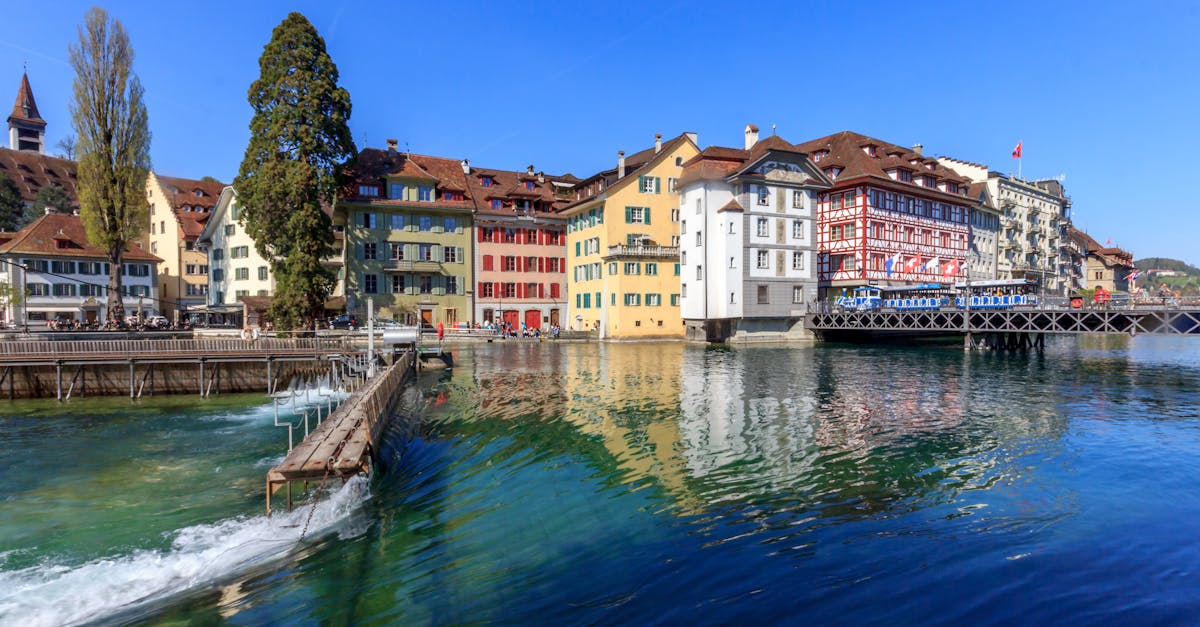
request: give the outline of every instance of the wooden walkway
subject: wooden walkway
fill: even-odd
[[[298,445],[293,448],[281,463],[268,472],[266,480],[266,512],[271,513],[271,494],[284,486],[288,487],[288,507],[291,507],[290,483],[296,481],[323,481],[333,477],[345,479],[357,474],[370,472],[372,455],[377,449],[380,437],[389,417],[389,409],[402,384],[414,367],[415,353],[407,352],[399,356],[395,363],[369,381],[314,430]]]
[[[235,339],[68,340],[64,341],[30,340],[16,340],[0,341],[0,366],[60,364],[70,365],[83,364],[127,363],[133,361],[140,363],[169,363],[207,361],[237,361],[307,359],[359,351],[352,340],[340,338],[305,338],[297,339],[261,338],[254,341]]]

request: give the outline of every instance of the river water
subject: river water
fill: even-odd
[[[374,480],[337,484],[326,501],[268,519],[262,515],[264,475],[286,450],[287,431],[273,426],[272,402],[261,396],[161,397],[133,404],[125,399],[0,404],[0,624],[226,622],[235,624],[620,623],[728,624],[733,622],[954,624],[975,623],[1193,623],[1200,614],[1200,489],[1200,343],[1191,338],[1054,338],[1042,354],[965,353],[954,347],[870,347],[848,346],[712,348],[674,344],[490,344],[457,347],[454,372],[424,375],[402,409],[411,421],[390,429]]]

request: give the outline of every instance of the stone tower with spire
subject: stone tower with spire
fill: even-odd
[[[12,112],[7,120],[9,132],[9,148],[20,151],[30,151],[45,155],[45,135],[46,121],[41,118],[28,80],[27,73],[23,74]]]

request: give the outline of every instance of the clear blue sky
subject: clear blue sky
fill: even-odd
[[[797,143],[847,128],[902,145],[923,144],[927,154],[948,155],[1015,172],[1011,149],[1022,139],[1026,178],[1065,175],[1078,227],[1144,257],[1161,255],[1200,264],[1198,195],[1185,189],[1195,178],[1192,156],[1200,142],[1197,101],[1200,64],[1200,2],[869,3],[819,2],[740,3],[495,3],[241,2],[110,2],[102,5],[127,26],[137,57],[135,67],[147,91],[155,170],[173,176],[234,178],[248,138],[247,86],[258,76],[258,58],[273,29],[291,9],[302,11],[323,35],[354,105],[351,127],[357,146],[382,147],[389,136],[420,153],[464,159],[485,167],[590,174],[615,162],[617,150],[635,151],[651,144],[655,133],[698,132],[701,145],[739,145],[747,122]],[[69,133],[68,106],[72,77],[66,51],[90,2],[58,1],[38,7],[4,0],[7,27],[0,34],[0,97],[11,103],[25,60],[51,144]]]

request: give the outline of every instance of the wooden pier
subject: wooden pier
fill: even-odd
[[[406,379],[415,370],[415,352],[409,351],[396,356],[394,363],[381,373],[370,379],[299,444],[292,449],[281,463],[268,472],[266,480],[266,510],[270,515],[272,494],[283,487],[287,489],[288,508],[291,508],[291,483],[299,481],[308,482],[323,482],[331,478],[339,478],[344,481],[357,474],[370,472],[374,453],[378,450],[379,441],[393,405]]]

